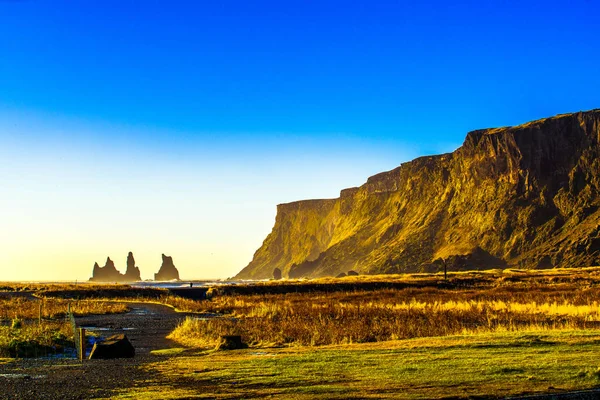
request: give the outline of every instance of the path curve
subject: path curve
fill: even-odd
[[[125,333],[136,349],[136,356],[148,355],[152,350],[163,349],[177,345],[166,337],[185,317],[192,314],[175,312],[171,307],[157,304],[141,303],[127,303],[127,304],[130,309],[129,313],[106,315],[93,315],[76,318],[77,325],[103,337],[121,333]]]

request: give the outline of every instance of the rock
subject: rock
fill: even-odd
[[[92,276],[89,281],[104,282],[128,282],[141,281],[141,277],[139,268],[135,266],[135,261],[132,252],[129,252],[127,259],[127,269],[125,274],[121,274],[116,268],[114,263],[108,256],[104,267],[100,267],[97,263],[94,264]]]
[[[282,273],[280,269],[279,268],[275,268],[273,271],[273,278],[274,280],[278,280],[282,279]]]
[[[88,359],[103,359],[126,358],[131,358],[135,356],[135,349],[125,334],[119,334],[108,337],[105,341],[95,343]]]
[[[92,278],[90,278],[91,281],[104,282],[120,282],[124,280],[124,277],[116,268],[113,261],[108,256],[104,267],[100,267],[96,262],[94,265]]]
[[[359,273],[353,270],[349,270],[347,274],[349,276],[359,276]]]
[[[368,274],[440,271],[439,259],[448,260],[448,269],[454,271],[467,269],[576,267],[600,265],[600,109],[538,120],[520,126],[478,130],[468,133],[462,146],[452,153],[421,157],[369,178],[363,186],[342,191],[338,199],[308,200],[278,205],[275,225],[248,265],[237,275],[235,279],[262,279],[271,277],[274,267],[281,268],[282,275],[296,278],[334,276],[354,265],[369,266],[363,272]]]
[[[308,276],[315,266],[315,262],[306,261],[300,264],[292,264],[289,269],[288,274],[289,279],[296,279]]]
[[[342,278],[347,276],[346,273],[342,272],[338,274],[337,273],[336,278]]]
[[[132,252],[128,252],[127,263],[127,268],[126,272],[124,276],[127,281],[141,281],[141,274],[139,268],[135,266],[135,260]]]
[[[173,263],[172,257],[162,254],[162,264],[159,270],[155,275],[155,281],[179,280],[179,274],[176,268]]]
[[[249,347],[244,343],[242,341],[241,336],[237,335],[224,335],[226,336],[221,336],[220,340],[215,349],[218,350],[228,350],[243,349]]]

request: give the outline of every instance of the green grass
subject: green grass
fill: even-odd
[[[187,351],[187,349],[186,348],[182,348],[176,347],[178,348],[169,348],[165,349],[153,350],[150,353],[154,355],[167,356],[172,356],[181,354]]]
[[[248,398],[268,396],[299,399],[320,398],[402,398],[415,399],[482,396],[501,397],[520,394],[556,392],[592,388],[600,385],[598,369],[600,365],[600,331],[595,330],[579,331],[540,331],[427,338],[337,346],[257,349],[222,352],[212,351],[190,355],[184,354],[150,364],[146,367],[154,378],[135,388],[135,394],[140,398],[161,398],[160,393],[178,391],[192,398]],[[119,393],[120,398],[129,398],[134,394],[125,390]]]

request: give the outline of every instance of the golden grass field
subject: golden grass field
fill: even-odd
[[[251,288],[227,288],[198,310],[224,314],[226,318],[203,320],[188,318],[169,337],[186,346],[213,347],[221,335],[239,334],[250,344],[256,346],[288,345],[299,346],[312,346],[372,342],[414,338],[505,331],[594,328],[600,325],[600,268],[581,270],[479,272],[454,274],[447,281],[441,280],[439,275],[428,275],[393,277],[382,276],[287,282],[270,282],[259,285],[257,291],[263,294],[252,294]],[[313,291],[305,291],[303,286],[318,287]],[[372,287],[373,283],[386,285]],[[397,284],[407,285],[401,289]]]

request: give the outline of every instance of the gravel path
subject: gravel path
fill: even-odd
[[[101,397],[109,397],[113,389],[132,387],[152,378],[140,366],[146,363],[156,361],[161,357],[150,354],[151,350],[170,348],[177,346],[166,337],[187,314],[177,313],[167,306],[139,303],[128,303],[131,311],[125,314],[88,316],[77,318],[77,324],[106,337],[118,333],[125,333],[136,349],[136,356],[132,359],[102,360],[91,360],[81,361],[70,359],[20,359],[0,366],[0,399],[83,399]]]

